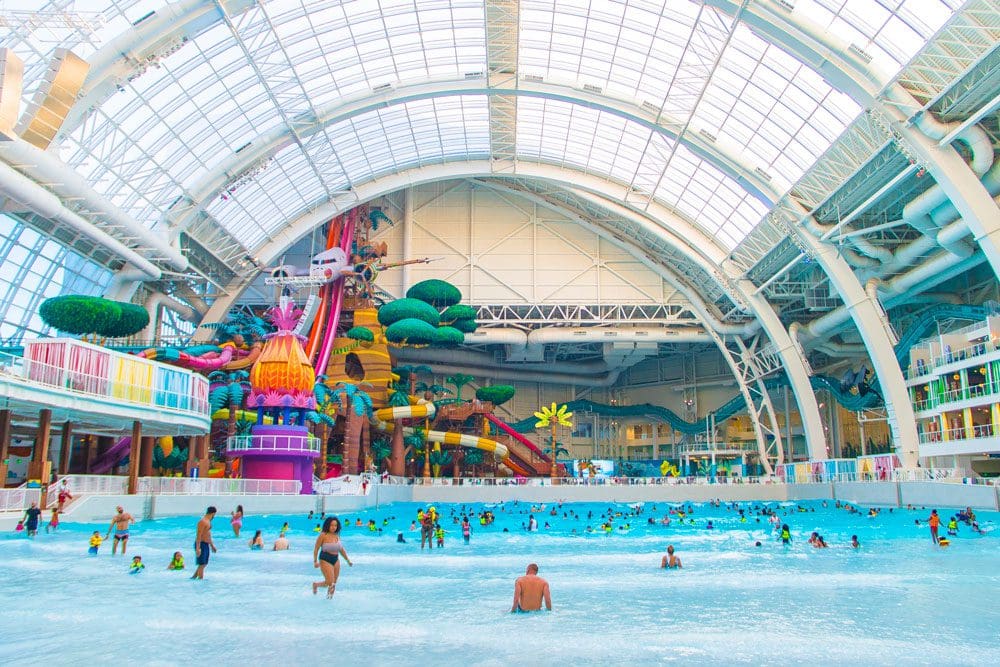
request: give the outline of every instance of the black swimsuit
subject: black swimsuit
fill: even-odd
[[[322,551],[319,555],[319,560],[334,565],[338,562],[339,554]]]

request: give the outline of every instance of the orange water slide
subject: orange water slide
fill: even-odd
[[[309,359],[314,360],[323,337],[323,333],[327,318],[331,299],[331,286],[327,284],[321,287],[319,293],[319,308],[310,330],[305,347],[305,351]],[[338,243],[343,224],[343,218],[339,216],[331,221],[326,240],[326,250],[331,249]]]

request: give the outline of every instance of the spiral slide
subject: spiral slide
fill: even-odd
[[[131,436],[126,436],[121,438],[109,449],[95,461],[92,464],[90,474],[107,474],[125,458],[130,453],[131,441]]]
[[[425,433],[425,440],[433,442],[439,442],[447,445],[460,446],[479,449],[492,453],[506,462],[509,453],[506,446],[489,439],[467,434],[431,430]],[[393,427],[392,421],[398,419],[432,417],[436,412],[436,407],[432,402],[415,405],[385,408],[375,411],[375,417],[382,422],[382,426],[386,430],[391,431]],[[416,430],[411,427],[405,427],[403,431],[405,435],[412,435]]]

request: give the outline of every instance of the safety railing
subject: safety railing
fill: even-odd
[[[920,440],[921,444],[945,444],[955,441],[965,441],[973,439],[991,438],[995,436],[996,430],[992,424],[980,424],[972,426],[968,431],[965,427],[957,427],[941,430],[920,433]]]
[[[602,477],[590,478],[562,477],[553,479],[548,477],[528,478],[519,477],[515,478],[468,477],[454,478],[429,478],[415,477],[409,478],[408,483],[417,486],[520,486],[541,487],[557,485],[562,486],[651,486],[716,485],[772,484],[781,482],[777,477],[709,476],[685,476],[675,477]]]
[[[25,510],[33,503],[38,503],[41,495],[41,490],[37,488],[18,487],[9,489],[0,489],[0,512],[11,511],[16,512]]]
[[[177,410],[204,415],[209,413],[207,379],[186,370],[66,339],[54,339],[46,342],[54,347],[57,342],[64,344],[66,349],[42,350],[40,344],[28,345],[23,357],[0,351],[0,375],[10,376],[25,384],[50,388],[83,396],[108,398],[121,403]]]
[[[262,451],[273,451],[294,453],[299,452],[319,452],[321,443],[319,438],[312,436],[269,434],[247,436],[234,436],[227,439],[227,451],[245,451],[249,450]]]
[[[1000,349],[998,342],[988,341],[975,344],[936,356],[932,357],[929,362],[909,367],[906,372],[906,377],[910,379],[923,376],[932,375],[937,368],[954,363],[974,359]]]
[[[47,489],[46,506],[51,506],[57,503],[59,491],[63,486],[62,481],[66,481],[65,487],[75,499],[82,495],[119,495],[127,493],[127,478],[122,476],[108,475],[68,475],[58,479],[56,483],[50,484]]]
[[[187,478],[165,477],[139,477],[137,492],[142,495],[292,495],[299,494],[301,490],[301,482],[297,480],[237,479],[223,478]]]

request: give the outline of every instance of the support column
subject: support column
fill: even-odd
[[[184,468],[184,475],[191,478],[193,469],[197,468],[197,451],[201,436],[192,436],[188,438],[187,457]]]
[[[84,470],[88,475],[91,471],[92,462],[96,459],[99,443],[99,437],[91,434],[84,435],[84,444],[86,453],[85,458]]]
[[[61,476],[68,474],[72,454],[73,444],[73,435],[72,422],[68,420],[62,425],[60,455],[58,473]]]
[[[50,409],[42,409],[39,413],[38,429],[36,434],[31,461],[29,465],[28,479],[37,479],[41,481],[43,488],[48,482],[51,475],[51,464],[48,460],[52,413]]]
[[[130,447],[128,473],[128,485],[127,492],[134,495],[137,491],[138,481],[139,463],[142,435],[142,429],[141,422],[137,420],[133,422]]]
[[[402,231],[402,239],[401,248],[403,261],[411,258],[413,226],[413,187],[408,187],[403,190],[403,208]],[[400,294],[405,294],[411,284],[410,271],[410,265],[404,264],[400,269],[400,283],[401,285]]]
[[[199,437],[198,454],[198,463],[199,477],[204,478],[208,476],[210,464],[209,457],[210,435],[208,434]]]
[[[151,437],[142,437],[141,448],[139,459],[139,476],[145,477],[149,477],[153,475],[153,449],[156,443],[155,438]]]
[[[11,437],[11,414],[10,410],[0,410],[0,489],[4,488],[6,484],[8,469],[9,446]]]

